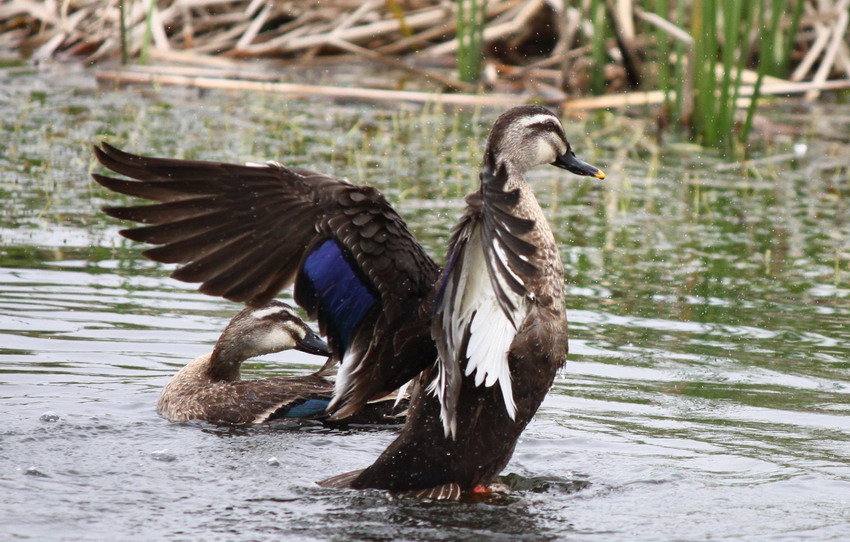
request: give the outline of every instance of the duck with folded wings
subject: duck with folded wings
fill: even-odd
[[[195,358],[173,376],[163,390],[157,402],[157,412],[171,422],[198,420],[221,425],[247,425],[264,424],[282,420],[312,420],[333,424],[391,424],[403,420],[406,407],[406,397],[393,395],[370,402],[355,414],[337,422],[328,422],[326,409],[332,399],[333,383],[326,378],[333,372],[333,365],[311,374],[241,380],[241,369],[243,362],[253,357],[293,349],[319,355],[329,355],[328,345],[309,328],[289,305],[274,300],[257,307],[247,307],[234,316],[220,336],[212,352]]]
[[[412,235],[403,220],[376,189],[312,171],[271,162],[260,166],[153,158],[128,154],[105,144],[94,151],[102,165],[134,181],[94,175],[95,181],[114,191],[159,202],[148,206],[106,208],[108,215],[146,225],[120,232],[127,238],[158,245],[144,254],[155,261],[182,264],[171,276],[187,282],[201,282],[200,291],[255,306],[266,303],[282,289],[294,284],[294,300],[319,322],[340,367],[328,413],[337,420],[353,414],[371,400],[386,395],[412,380],[412,397],[407,421],[397,439],[367,468],[320,482],[327,487],[369,488],[433,498],[458,498],[461,494],[488,486],[506,465],[520,435],[541,403],[568,354],[563,269],[554,237],[524,174],[537,165],[550,164],[580,175],[604,178],[603,172],[575,157],[557,116],[540,106],[519,106],[498,117],[486,141],[479,190],[467,197],[467,208],[450,239],[445,267],[441,270]]]

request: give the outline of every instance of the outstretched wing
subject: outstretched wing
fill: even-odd
[[[159,245],[143,254],[158,262],[183,264],[171,274],[178,280],[201,283],[200,292],[254,305],[264,304],[285,288],[295,283],[295,299],[319,324],[336,358],[342,361],[331,407],[339,417],[352,413],[369,399],[391,392],[425,367],[427,352],[419,356],[392,355],[395,348],[417,346],[429,341],[427,324],[419,331],[409,322],[438,277],[439,269],[408,230],[405,223],[377,190],[306,170],[273,163],[254,167],[212,162],[141,157],[127,153],[105,144],[94,149],[97,159],[108,169],[136,180],[119,179],[96,174],[93,179],[110,190],[159,202],[155,205],[105,208],[108,215],[146,225],[120,232],[129,239]]]
[[[515,416],[516,408],[512,391],[508,352],[518,329],[527,314],[527,293],[524,278],[534,277],[538,269],[529,261],[536,248],[521,237],[533,229],[534,221],[514,216],[511,211],[519,201],[518,189],[506,191],[507,172],[503,167],[496,171],[486,171],[481,174],[482,190],[467,198],[467,212],[454,230],[449,247],[449,258],[441,279],[432,324],[432,333],[440,355],[437,376],[432,383],[432,390],[440,399],[442,419],[446,436],[456,436],[456,408],[463,376],[474,377],[475,386],[500,386],[506,410],[511,419]]]

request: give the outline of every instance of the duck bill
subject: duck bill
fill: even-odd
[[[327,343],[323,340],[311,330],[308,330],[304,338],[297,341],[295,349],[312,354],[328,356],[331,354]]]
[[[586,176],[591,176],[603,180],[606,176],[604,172],[596,167],[586,163],[576,157],[572,150],[558,157],[551,165],[567,170],[577,175]]]

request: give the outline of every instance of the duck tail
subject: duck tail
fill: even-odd
[[[351,488],[352,481],[360,475],[365,469],[359,469],[334,476],[317,482],[320,487],[343,489],[347,488]]]
[[[428,500],[438,500],[459,501],[463,494],[460,485],[456,483],[449,483],[433,487],[420,490],[415,490],[396,492],[390,493],[394,497],[404,497]]]
[[[394,498],[404,497],[429,500],[443,500],[458,501],[464,493],[458,483],[447,483],[435,487],[418,490],[396,491],[391,491],[390,496]],[[317,485],[328,488],[343,489],[352,489],[352,483],[365,469],[357,470],[337,475],[317,482]]]

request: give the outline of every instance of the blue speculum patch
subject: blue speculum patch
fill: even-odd
[[[370,308],[375,304],[376,298],[368,289],[343,253],[343,249],[333,239],[329,239],[312,251],[305,260],[303,269],[310,281],[323,313],[328,318],[329,330],[341,352],[346,351],[353,330],[361,321]]]
[[[304,418],[324,413],[329,403],[329,400],[323,399],[308,399],[302,403],[292,407],[283,414],[283,417],[294,418]]]

